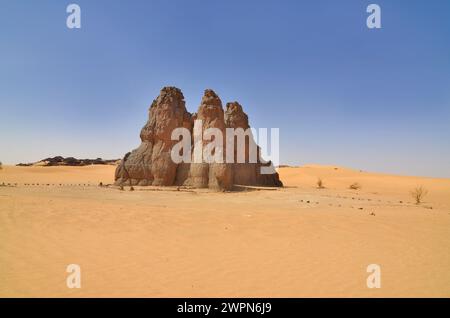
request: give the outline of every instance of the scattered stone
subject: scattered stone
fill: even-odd
[[[357,190],[361,189],[361,185],[357,182],[353,183],[349,186],[349,189],[356,190]]]

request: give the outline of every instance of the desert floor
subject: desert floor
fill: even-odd
[[[450,297],[450,179],[417,178],[385,175],[327,166],[307,166],[299,168],[281,168],[279,172],[286,188],[228,193],[170,188],[138,188],[134,191],[98,186],[100,181],[106,184],[113,182],[114,166],[63,167],[17,167],[5,166],[0,174],[0,209],[0,296],[49,297],[129,296],[162,297],[394,297],[430,296]],[[66,285],[68,264],[79,264],[81,268],[81,289],[69,289]],[[368,264],[381,265],[381,289],[369,289],[366,285]],[[422,185],[430,191],[422,204],[416,206],[409,192],[418,185]],[[360,182],[361,190],[349,190],[349,184]],[[317,189],[317,177],[323,178],[325,189]]]

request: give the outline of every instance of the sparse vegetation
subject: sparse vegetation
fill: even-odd
[[[361,185],[357,182],[353,183],[349,186],[349,189],[356,190],[357,190],[361,189]]]
[[[130,189],[130,191],[134,191],[135,190],[133,186],[131,186]]]
[[[0,170],[2,170],[3,169],[1,160],[0,162]]]
[[[414,189],[414,190],[410,192],[411,196],[415,199],[416,203],[416,204],[420,204],[423,200],[424,197],[428,194],[428,190],[426,189],[422,186],[419,186]]]
[[[317,183],[317,188],[320,189],[324,189],[325,187],[322,179],[320,178],[318,178]]]

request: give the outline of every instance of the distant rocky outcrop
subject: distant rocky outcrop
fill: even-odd
[[[173,87],[164,87],[157,98],[152,103],[149,110],[149,119],[140,132],[141,143],[138,148],[126,154],[118,166],[115,173],[115,185],[166,186],[186,186],[198,188],[207,188],[232,190],[234,185],[282,187],[282,183],[274,168],[272,174],[261,174],[261,166],[268,166],[273,168],[272,164],[261,159],[257,147],[258,159],[253,164],[248,161],[248,144],[255,141],[247,139],[245,153],[246,159],[245,163],[208,163],[204,162],[196,163],[175,163],[171,157],[171,149],[179,141],[171,139],[172,131],[176,128],[185,127],[193,136],[194,121],[200,118],[203,122],[203,131],[209,128],[217,128],[221,130],[224,136],[223,145],[226,146],[225,128],[249,128],[248,116],[243,112],[242,106],[238,102],[228,103],[224,112],[221,100],[213,90],[206,89],[197,113],[191,114],[186,110],[184,97],[180,89]],[[204,147],[211,141],[202,140]],[[237,145],[235,145],[234,156],[236,157]]]
[[[61,156],[57,156],[48,158],[32,163],[20,163],[15,166],[75,166],[98,165],[115,165],[119,163],[120,159],[105,160],[101,158],[93,159],[77,159],[73,157],[67,157],[65,158]]]

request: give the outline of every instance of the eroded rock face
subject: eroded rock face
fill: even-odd
[[[248,117],[237,102],[227,104],[225,114],[223,109],[221,100],[213,90],[206,89],[197,113],[193,115],[186,111],[183,93],[176,87],[165,87],[150,107],[148,121],[141,131],[141,145],[131,152],[127,153],[116,170],[115,179],[117,185],[149,185],[162,186],[181,185],[199,188],[207,188],[232,190],[233,185],[275,186],[283,186],[277,173],[266,175],[260,174],[260,168],[262,164],[271,165],[271,163],[264,163],[259,157],[259,147],[257,163],[248,163],[248,144],[254,143],[253,138],[246,139],[245,163],[226,163],[226,128],[249,128]],[[223,162],[201,163],[174,163],[171,157],[171,149],[179,141],[171,139],[172,131],[176,128],[184,127],[194,135],[194,120],[202,120],[202,135],[210,128],[216,128],[223,132]],[[214,139],[206,140],[199,140],[205,148]],[[237,145],[235,143],[233,154],[236,160]],[[194,156],[194,144],[192,144],[192,156]]]
[[[234,176],[233,183],[239,185],[247,185],[270,186],[282,187],[283,185],[278,175],[270,162],[265,162],[260,155],[260,148],[256,145],[252,136],[245,139],[245,153],[244,163],[238,163],[240,162],[237,157],[238,152],[237,150],[238,144],[236,140],[234,144],[234,163],[232,165],[233,174]],[[233,102],[226,105],[225,119],[226,127],[236,129],[242,128],[244,130],[250,128],[247,115],[243,111],[242,106],[237,102]],[[261,174],[261,166],[269,166],[273,172],[272,174]],[[251,163],[250,149],[254,149],[256,153],[257,163]]]
[[[196,163],[192,160],[188,177],[184,183],[184,185],[200,188],[227,189],[231,189],[233,184],[231,165],[224,163]],[[205,92],[198,110],[197,114],[193,116],[193,120],[202,120],[202,136],[206,133],[209,128],[217,128],[223,133],[222,145],[225,145],[225,128],[224,113],[221,100],[214,91],[208,89]],[[213,140],[201,140],[203,148],[207,147]]]
[[[177,166],[172,160],[170,154],[171,149],[177,141],[171,140],[171,134],[173,130],[178,127],[184,127],[190,130],[192,125],[191,114],[186,111],[183,93],[178,88],[172,87],[164,87],[157,99],[153,101],[149,111],[149,119],[142,129],[140,134],[141,140],[141,145],[130,153],[126,154],[116,170],[115,180],[117,184],[142,185],[173,185],[175,181]]]

